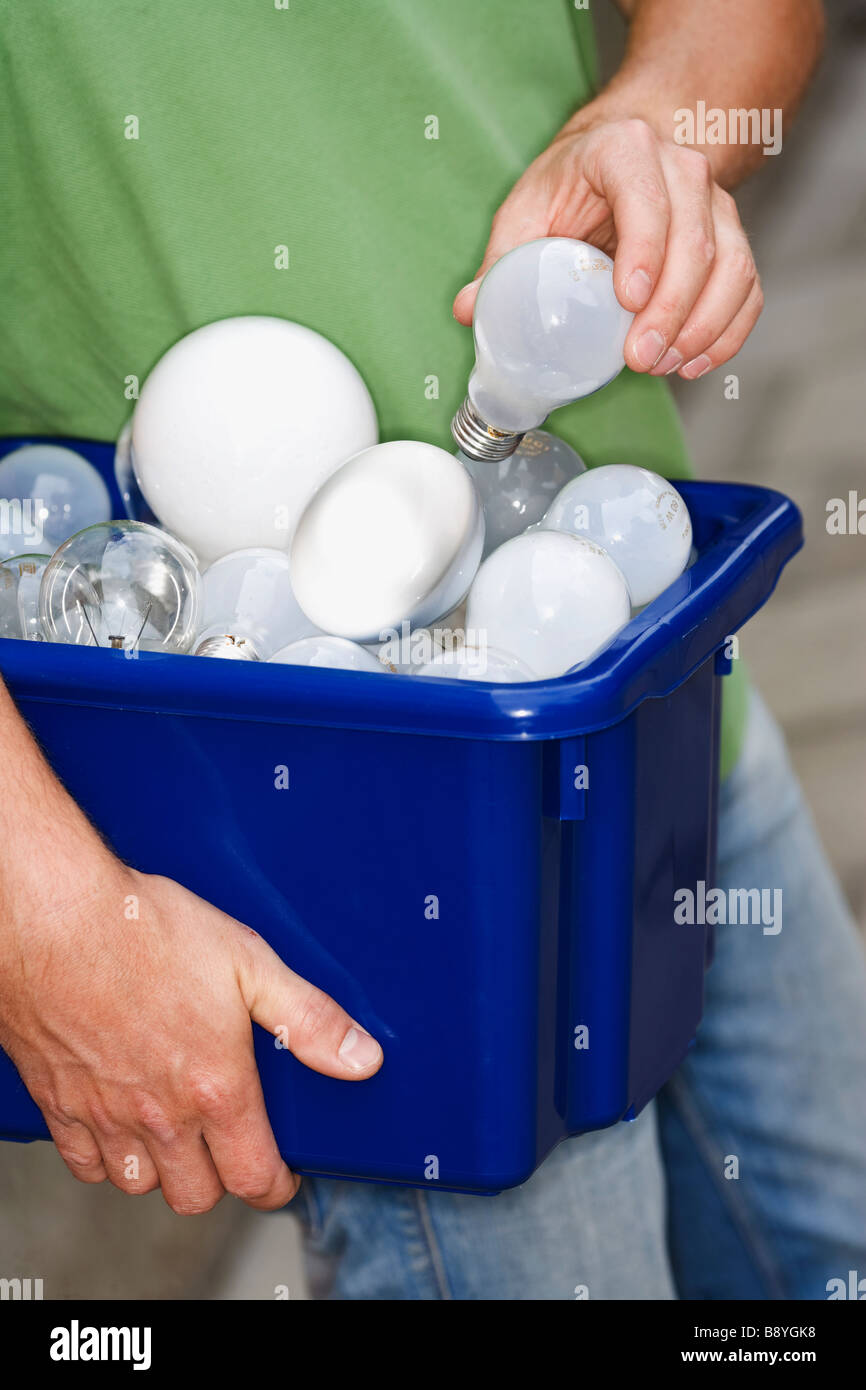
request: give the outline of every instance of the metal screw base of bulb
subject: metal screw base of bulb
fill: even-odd
[[[201,641],[194,651],[194,656],[213,657],[224,657],[244,660],[259,661],[260,657],[253,644],[248,638],[237,638],[232,635],[226,634],[210,636]]]
[[[520,433],[497,430],[485,422],[477,412],[468,396],[452,419],[451,430],[454,440],[463,454],[472,460],[494,462],[509,457],[518,447],[524,436]]]

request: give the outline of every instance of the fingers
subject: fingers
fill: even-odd
[[[656,137],[649,125],[639,119],[614,122],[587,137],[584,159],[578,167],[565,158],[558,166],[558,176],[536,174],[532,165],[494,216],[490,239],[477,277],[457,294],[452,311],[459,322],[470,324],[480,280],[497,259],[518,245],[550,234],[581,236],[581,230],[566,211],[572,189],[556,187],[557,179],[567,184],[583,179],[594,196],[607,202],[612,213],[618,240],[614,266],[614,283],[619,300],[628,310],[639,311],[648,301],[661,273],[670,220],[670,202]]]
[[[660,276],[647,306],[634,320],[624,347],[626,362],[639,372],[658,368],[676,342],[696,301],[710,278],[716,253],[716,240],[712,209],[713,180],[707,158],[695,151],[670,145],[663,147],[662,161],[671,209],[667,240]],[[683,357],[675,357],[668,365],[683,362]]]
[[[110,1132],[95,1130],[95,1137],[101,1149],[103,1163],[108,1179],[115,1187],[129,1195],[145,1195],[160,1186],[159,1173],[143,1139],[129,1128],[121,1131],[112,1126]]]
[[[203,1136],[226,1191],[258,1210],[274,1210],[285,1206],[296,1194],[301,1181],[289,1169],[281,1157],[267,1116],[258,1073],[251,1059],[249,1071],[234,1090],[222,1093],[217,1089],[209,1096],[201,1096],[204,1119]]]
[[[70,1171],[79,1181],[89,1184],[97,1184],[105,1181],[108,1175],[102,1158],[101,1150],[90,1130],[80,1122],[44,1112],[50,1134],[61,1157]]]
[[[151,1187],[160,1186],[166,1203],[179,1215],[201,1214],[212,1209],[224,1195],[225,1189],[201,1132],[201,1117],[194,1079],[189,1078],[183,1118],[179,1119],[170,1114],[161,1102],[149,1096],[135,1098],[135,1116],[137,1135],[130,1140],[139,1158],[141,1183],[151,1179]],[[112,1182],[130,1192],[129,1173],[132,1166],[127,1158],[124,1173],[125,1183],[115,1181],[113,1158],[124,1146],[102,1144],[106,1165]]]
[[[584,172],[589,185],[606,200],[612,214],[617,238],[614,266],[614,285],[618,299],[625,308],[638,313],[646,307],[658,286],[664,265],[672,212],[671,196],[661,158],[659,142],[649,125],[640,120],[628,120],[615,123],[593,134],[588,141]]]
[[[160,1186],[160,1178],[155,1164],[143,1139],[133,1131],[131,1122],[122,1126],[113,1122],[106,1113],[96,1110],[89,1116],[89,1124],[55,1110],[46,1113],[46,1122],[59,1153],[72,1174],[81,1182],[93,1185],[107,1180],[129,1195],[143,1195]]]
[[[756,280],[743,306],[721,335],[703,352],[683,365],[679,373],[685,380],[694,380],[726,362],[738,352],[756,324],[763,307],[763,293],[759,284]]]
[[[245,1002],[254,1021],[276,1036],[302,1062],[313,1070],[343,1080],[365,1080],[382,1066],[383,1056],[380,1045],[329,996],[290,970],[257,934],[238,924],[238,978]]]
[[[684,379],[693,379],[734,354],[742,344],[760,313],[762,298],[753,256],[738,216],[735,204],[729,194],[717,188],[714,199],[716,238],[716,257],[707,283],[691,309],[672,348],[679,362],[671,358],[664,370],[679,370]],[[726,340],[725,356],[713,346],[724,336]],[[728,336],[736,321],[741,335]],[[748,303],[750,311],[741,319],[741,312]]]
[[[660,139],[641,119],[609,122],[566,140],[561,138],[529,168],[497,213],[479,276],[455,297],[454,312],[459,321],[470,324],[481,276],[503,254],[529,239],[552,235],[584,237],[614,248],[614,284],[618,300],[636,315],[624,346],[625,361],[634,371],[662,375],[677,372],[691,380],[732,357],[742,345],[760,313],[762,301],[754,262],[733,198],[715,183],[708,159],[698,151]]]

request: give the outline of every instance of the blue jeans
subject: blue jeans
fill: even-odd
[[[793,774],[780,732],[759,697],[753,695],[743,753],[720,793],[719,887],[782,889],[782,928],[774,933],[754,924],[716,927],[716,957],[708,975],[706,1008],[696,1045],[667,1086],[636,1121],[564,1141],[525,1186],[490,1198],[318,1179],[304,1181],[305,1245],[313,1296],[361,1300],[412,1299],[826,1299],[828,1279],[866,1276],[866,967],[860,942]]]

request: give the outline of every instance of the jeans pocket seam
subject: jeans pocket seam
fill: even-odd
[[[781,1267],[762,1235],[755,1236],[762,1226],[760,1219],[739,1188],[720,1178],[722,1153],[709,1126],[705,1120],[696,1096],[686,1080],[679,1074],[675,1074],[666,1084],[665,1093],[678,1114],[697,1151],[711,1182],[733,1223],[738,1236],[767,1286],[772,1300],[785,1300],[788,1296]]]

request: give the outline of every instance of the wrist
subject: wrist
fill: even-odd
[[[87,920],[97,902],[109,894],[122,903],[124,895],[135,891],[131,871],[112,854],[89,824],[80,825],[61,818],[46,828],[45,838],[40,838],[35,822],[29,821],[27,846],[8,844],[0,870],[0,957],[10,949],[19,951],[26,941],[67,934],[76,923]]]

